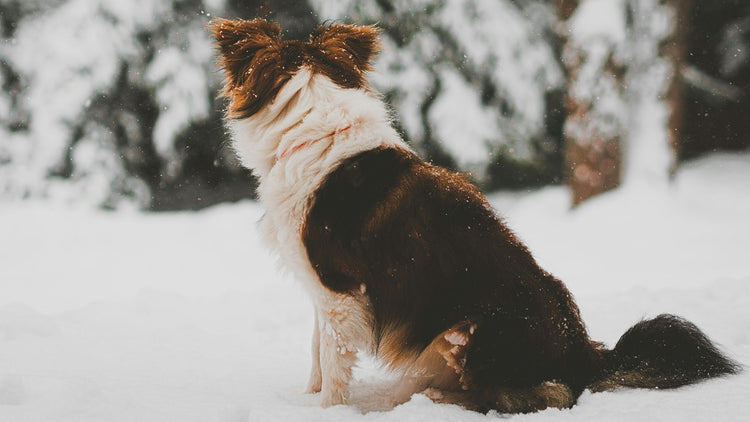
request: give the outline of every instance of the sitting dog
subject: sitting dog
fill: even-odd
[[[529,251],[495,214],[482,193],[463,176],[433,165],[419,158],[392,127],[386,105],[367,84],[365,75],[378,48],[376,27],[333,24],[317,28],[307,42],[282,39],[279,25],[263,20],[215,20],[210,27],[220,51],[219,65],[225,73],[226,118],[238,156],[259,178],[258,195],[267,212],[261,222],[263,235],[309,292],[316,308],[312,349],[313,365],[307,392],[320,392],[323,407],[347,403],[352,370],[358,351],[369,351],[402,376],[396,396],[400,403],[419,391],[437,402],[455,403],[476,411],[496,410],[503,413],[531,412],[550,407],[571,407],[585,388],[602,392],[620,387],[670,388],[738,371],[740,367],[726,357],[692,324],[671,314],[640,322],[625,333],[612,351],[589,338],[574,300],[562,282],[538,266]]]

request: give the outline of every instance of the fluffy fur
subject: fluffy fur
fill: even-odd
[[[454,403],[479,411],[528,412],[550,407],[571,407],[585,388],[600,391],[621,387],[668,388],[738,371],[694,325],[668,314],[635,325],[611,351],[589,338],[574,300],[562,282],[539,267],[528,250],[495,214],[482,194],[462,176],[432,165],[416,156],[392,128],[385,105],[366,84],[365,74],[378,47],[376,28],[344,25],[321,26],[306,42],[282,40],[277,24],[258,19],[249,21],[215,20],[210,27],[217,41],[226,78],[224,94],[229,100],[227,119],[239,157],[260,179],[259,196],[267,211],[262,221],[264,237],[308,290],[316,307],[312,349],[313,365],[307,392],[321,392],[322,406],[348,403],[351,372],[358,350],[373,353],[402,375],[395,401],[402,402],[419,391],[436,401]]]

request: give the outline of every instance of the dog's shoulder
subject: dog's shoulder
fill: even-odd
[[[460,198],[464,203],[469,202],[485,203],[485,198],[478,188],[468,181],[467,176],[426,162],[414,153],[405,149],[396,147],[382,147],[366,151],[353,156],[341,162],[325,179],[315,194],[314,202],[320,212],[329,201],[337,202],[336,209],[347,205],[340,202],[345,201],[352,205],[382,201],[386,196],[395,195],[393,201],[406,202],[409,197],[413,198],[417,195],[424,195],[435,200],[446,199],[450,201]]]

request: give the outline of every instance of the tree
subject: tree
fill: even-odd
[[[295,27],[308,31],[315,23],[312,16],[293,2],[172,0],[142,0],[134,3],[111,0],[58,0],[54,1],[2,2],[3,43],[0,49],[0,83],[4,87],[0,100],[0,130],[4,138],[0,145],[0,193],[8,198],[41,197],[66,198],[112,208],[131,203],[146,209],[193,209],[254,195],[254,178],[238,164],[222,124],[222,103],[216,99],[220,78],[214,63],[214,47],[205,26],[212,14],[246,17],[258,14],[293,22]]]
[[[383,48],[371,79],[375,86],[394,107],[397,124],[407,140],[432,161],[470,173],[483,188],[516,187],[546,184],[560,179],[562,86],[562,72],[550,44],[552,37],[550,26],[554,19],[551,7],[540,1],[481,0],[455,1],[366,1],[352,0],[337,2],[313,0],[311,4],[320,17],[354,23],[376,23],[383,31]]]
[[[568,114],[565,133],[568,180],[574,205],[588,198],[626,183],[666,181],[676,165],[676,150],[683,137],[683,81],[681,77],[686,53],[685,39],[690,2],[679,0],[585,0],[578,2],[558,2],[558,14],[565,20],[569,33],[563,56],[569,73]]]
[[[622,171],[621,144],[625,136],[627,116],[623,85],[626,58],[623,53],[626,40],[625,13],[625,3],[619,0],[605,1],[585,1],[579,2],[558,2],[558,13],[561,18],[567,18],[565,25],[567,35],[562,55],[568,73],[567,116],[565,128],[567,179],[575,205],[595,195],[614,188],[620,184]]]
[[[747,116],[750,105],[750,4],[742,0],[721,0],[709,2],[694,0],[690,19],[690,31],[686,33],[688,53],[682,73],[686,83],[684,104],[685,112],[684,133],[678,149],[680,160],[686,160],[719,149],[737,150],[750,146],[750,120]]]
[[[133,205],[150,210],[193,209],[254,195],[254,178],[237,163],[222,122],[223,102],[216,97],[219,85],[212,42],[204,26],[211,17],[264,17],[281,22],[285,37],[303,39],[321,22],[377,23],[383,29],[383,50],[370,80],[393,106],[395,123],[409,143],[432,161],[470,174],[483,189],[514,188],[560,182],[565,172],[575,203],[620,184],[664,182],[679,162],[718,148],[744,148],[750,145],[750,120],[744,116],[750,107],[750,6],[741,0],[694,2],[686,0],[308,0],[137,0],[0,0],[0,195],[4,199],[34,197],[66,198],[110,208]]]

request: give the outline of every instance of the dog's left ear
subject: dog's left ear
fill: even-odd
[[[230,86],[239,86],[247,77],[247,67],[257,55],[270,51],[270,55],[277,56],[280,42],[281,30],[278,24],[261,19],[245,20],[214,19],[209,25],[209,29],[215,38],[221,54],[220,66],[225,69]]]
[[[343,65],[352,66],[360,73],[371,70],[371,60],[379,50],[378,36],[380,31],[374,26],[361,26],[336,24],[328,26],[322,26],[316,29],[310,36],[310,44],[316,47],[331,60],[338,62]]]

